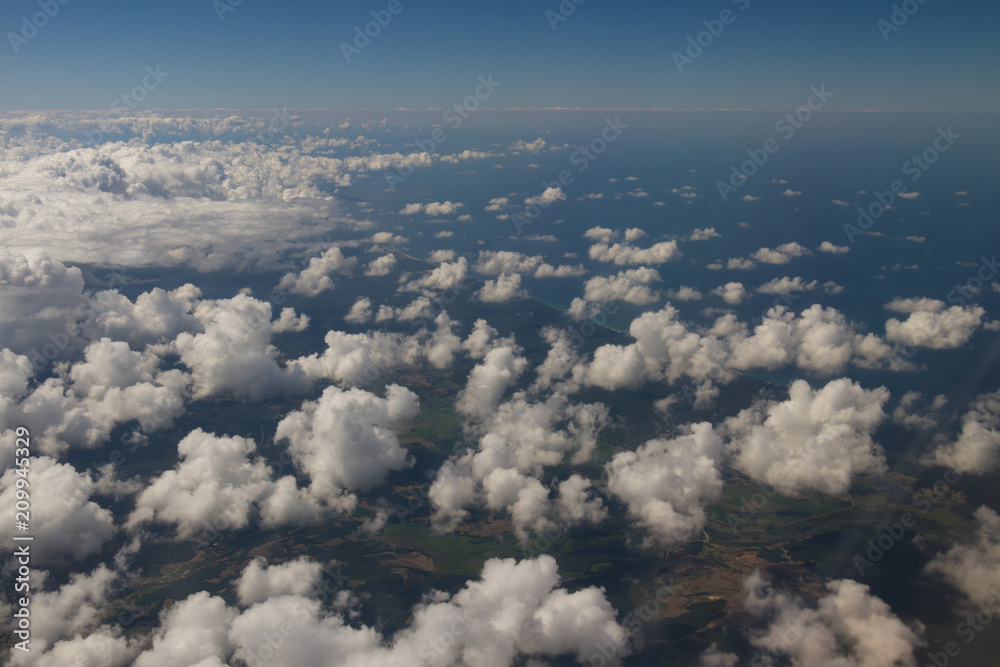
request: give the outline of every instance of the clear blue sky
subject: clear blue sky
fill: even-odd
[[[889,0],[794,0],[636,1],[586,0],[553,32],[544,12],[557,11],[561,0],[400,0],[403,9],[348,65],[339,44],[353,40],[354,28],[372,20],[369,11],[386,9],[389,0],[334,2],[326,0],[243,0],[220,20],[212,0],[70,0],[15,54],[7,35],[21,32],[22,18],[40,11],[38,0],[5,0],[0,7],[0,109],[107,109],[114,99],[142,82],[146,67],[158,65],[170,75],[145,101],[142,108],[435,108],[448,106],[474,92],[477,76],[491,74],[503,84],[486,107],[736,108],[789,109],[804,103],[810,85],[825,83],[834,94],[829,110],[872,109],[887,111],[1000,111],[1000,3],[965,0],[929,0],[886,42],[876,23],[892,14]],[[680,74],[671,56],[725,9],[732,9],[736,20]]]

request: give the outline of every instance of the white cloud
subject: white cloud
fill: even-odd
[[[924,462],[930,465],[949,467],[958,472],[976,475],[988,475],[1000,466],[1000,392],[978,395],[962,418],[961,429],[956,439],[950,442],[940,442],[932,454],[927,457]]]
[[[714,227],[710,227],[702,229],[694,229],[688,237],[688,241],[706,241],[715,238],[722,238],[721,234],[717,233]]]
[[[35,537],[31,550],[33,562],[40,565],[55,564],[71,560],[80,560],[101,552],[103,545],[117,533],[111,512],[90,500],[93,484],[88,474],[79,472],[69,463],[60,463],[46,456],[29,459],[30,481],[31,488],[52,491],[30,493],[30,534]],[[10,552],[18,545],[12,538],[20,533],[15,530],[15,509],[18,480],[23,478],[15,468],[7,468],[0,480],[0,516],[4,520],[0,532],[4,551]]]
[[[581,277],[588,272],[582,264],[574,265],[560,265],[556,268],[546,262],[539,265],[534,274],[534,278],[548,278],[553,277],[558,278],[577,277]]]
[[[995,605],[994,597],[1000,589],[1000,517],[993,509],[983,505],[974,514],[977,524],[975,534],[972,539],[952,546],[947,552],[939,553],[926,567],[927,572],[942,576],[967,597],[973,605],[983,606],[991,603]]]
[[[650,536],[645,542],[668,546],[693,538],[704,526],[706,519],[704,506],[719,498],[723,487],[721,476],[716,466],[722,454],[722,441],[708,422],[690,426],[690,432],[669,440],[651,440],[640,446],[635,452],[619,452],[607,465],[609,491],[627,503],[630,514]]]
[[[688,301],[695,301],[700,300],[704,297],[697,288],[686,286],[681,286],[680,288],[674,289],[668,291],[668,298],[673,300]]]
[[[802,191],[797,191],[790,189],[786,189],[782,194],[787,197],[797,197],[802,195]]]
[[[372,318],[372,301],[367,297],[362,297],[355,302],[344,319],[347,323],[362,324],[369,322]]]
[[[811,255],[812,253],[806,248],[796,242],[790,242],[779,246],[773,250],[764,246],[751,255],[751,258],[762,263],[779,265],[789,263],[791,259]]]
[[[375,259],[368,264],[365,270],[365,275],[371,277],[389,275],[394,269],[397,263],[396,255],[388,254]]]
[[[915,649],[924,645],[923,627],[918,623],[911,627],[903,623],[885,602],[871,594],[869,587],[849,579],[832,580],[825,585],[830,594],[819,599],[816,609],[808,607],[797,596],[774,590],[758,571],[744,581],[745,594],[744,609],[757,618],[768,620],[767,628],[748,631],[751,644],[761,651],[760,658],[755,657],[754,662],[767,662],[784,656],[792,667],[878,667],[892,665],[916,667]]]
[[[746,298],[746,290],[743,284],[738,282],[730,282],[712,291],[712,294],[719,296],[727,303],[731,305],[739,305]]]
[[[661,264],[678,259],[682,256],[676,241],[659,242],[649,248],[642,249],[627,243],[616,243],[610,246],[605,243],[601,243],[591,246],[589,250],[589,257],[595,261],[606,262],[612,262],[617,265]]]
[[[319,258],[311,258],[308,267],[298,274],[291,273],[284,275],[277,288],[297,294],[314,297],[323,292],[334,288],[330,275],[335,272],[345,274],[352,273],[358,263],[357,257],[345,257],[339,247],[335,246],[324,252]]]
[[[410,280],[409,275],[405,275],[400,278],[399,292],[421,292],[432,295],[436,291],[452,289],[464,282],[468,273],[468,260],[464,257],[460,257],[454,262],[445,262],[421,278]]]
[[[236,585],[239,602],[242,606],[246,607],[263,602],[273,597],[290,595],[309,596],[319,585],[323,567],[317,562],[305,557],[299,557],[281,564],[268,566],[263,558],[256,558],[250,562],[240,575]]]
[[[539,195],[525,199],[524,204],[528,206],[535,205],[545,207],[567,198],[563,191],[560,187],[548,187]]]
[[[907,314],[918,312],[939,312],[945,308],[946,304],[942,301],[934,299],[921,297],[915,298],[897,298],[890,302],[884,305],[884,308],[895,312]]]
[[[818,285],[818,281],[814,280],[807,283],[799,276],[792,278],[787,276],[780,278],[776,278],[761,286],[757,290],[758,293],[769,294],[786,295],[795,292],[808,291],[816,289]]]
[[[456,256],[456,252],[454,250],[446,249],[439,249],[431,252],[428,258],[430,262],[438,264],[446,262],[450,262],[454,260]]]
[[[622,301],[638,305],[646,305],[658,301],[660,297],[658,292],[648,286],[661,280],[660,274],[656,270],[646,267],[634,269],[620,272],[613,276],[596,276],[586,281],[584,299],[592,303],[602,303],[612,301]]]
[[[351,508],[355,502],[351,491],[367,491],[382,483],[388,473],[403,469],[412,464],[393,431],[419,412],[418,398],[410,391],[397,385],[388,385],[385,399],[359,389],[343,390],[329,386],[317,401],[305,401],[299,410],[289,414],[279,423],[275,435],[275,442],[288,441],[290,454],[297,467],[310,479],[309,492],[313,497],[334,508]]]
[[[904,322],[894,318],[885,321],[886,340],[903,344],[934,349],[955,349],[967,343],[982,324],[985,310],[977,306],[954,306],[945,310],[925,310],[913,311]],[[937,308],[937,302],[930,300],[930,307]]]
[[[521,274],[502,274],[495,280],[487,280],[481,289],[475,294],[475,298],[485,303],[506,303],[515,300],[529,298],[529,292],[520,288],[521,282]]]
[[[827,241],[825,241],[819,246],[818,251],[829,254],[845,254],[850,252],[850,246],[839,246]]]
[[[542,256],[538,255],[531,256],[513,251],[480,251],[477,263],[472,268],[479,274],[498,276],[504,274],[523,274],[535,272],[543,261]]]
[[[832,381],[816,391],[801,379],[790,386],[788,400],[780,402],[762,402],[726,420],[724,427],[734,459],[734,466],[754,479],[772,486],[788,495],[816,491],[829,494],[842,494],[847,492],[855,475],[862,473],[881,473],[887,469],[884,454],[872,439],[873,430],[886,419],[883,407],[890,394],[885,388],[867,390],[845,378]]]

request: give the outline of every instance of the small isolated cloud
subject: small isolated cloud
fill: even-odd
[[[718,233],[714,227],[709,227],[702,229],[696,229],[691,232],[687,239],[689,241],[706,241],[715,238],[720,238],[723,236]]]
[[[802,195],[802,191],[797,191],[790,189],[786,189],[782,194],[787,197],[797,197]]]
[[[678,288],[669,290],[667,294],[669,299],[683,301],[694,301],[701,300],[703,297],[702,293],[696,288],[688,286],[682,286]]]
[[[988,475],[1000,467],[1000,391],[976,397],[962,418],[960,431],[955,439],[950,441],[942,437],[933,453],[924,460],[926,464],[952,468],[956,472],[977,475]]]
[[[845,201],[837,199],[832,199],[832,203],[838,206],[844,207],[848,207],[851,206],[850,202]]]
[[[490,212],[497,212],[508,206],[511,200],[507,197],[500,197],[498,198],[492,198],[484,210]]]
[[[818,286],[818,281],[814,280],[807,283],[799,276],[792,278],[785,276],[786,277],[776,278],[761,286],[757,290],[758,293],[767,294],[786,295],[795,292],[808,291],[815,290]]]
[[[982,506],[974,514],[977,524],[976,531],[971,540],[963,540],[945,552],[937,555],[926,567],[927,572],[941,576],[967,597],[973,605],[980,607],[994,602],[997,591],[1000,591],[1000,514],[986,506]]]
[[[901,199],[911,200],[920,197],[920,192],[904,192],[899,195]]]
[[[560,187],[550,187],[539,195],[525,199],[523,204],[530,206],[535,205],[544,207],[563,200],[567,198],[563,191]]]
[[[730,282],[711,291],[713,295],[719,296],[727,303],[731,305],[739,305],[745,298],[747,293],[743,284],[738,282]]]
[[[365,270],[365,275],[370,277],[385,276],[390,274],[394,269],[397,263],[396,255],[390,254],[378,258],[369,263]]]
[[[589,250],[589,256],[592,260],[622,265],[663,264],[680,258],[682,254],[676,241],[659,242],[648,248],[640,248],[628,243],[615,243],[611,245],[600,243],[591,246]]]
[[[817,249],[821,252],[831,254],[845,254],[850,252],[850,246],[839,246],[825,240]]]
[[[760,201],[762,197],[758,196],[746,195],[740,199],[743,201],[748,202],[753,202]]]
[[[537,153],[545,149],[547,144],[545,140],[541,138],[536,139],[536,140],[529,142],[522,140],[515,141],[510,146],[510,150],[515,151],[524,151],[533,153]]]
[[[399,213],[401,215],[414,215],[422,212],[429,216],[434,217],[452,215],[458,212],[458,209],[465,205],[461,203],[454,203],[449,200],[444,202],[434,202],[426,204],[415,203],[406,205]]]
[[[521,288],[521,275],[517,273],[511,274],[502,274],[495,280],[487,280],[481,289],[475,294],[476,298],[485,303],[504,303],[519,299],[530,298],[529,293]]]
[[[778,265],[789,263],[791,259],[811,255],[812,253],[808,249],[796,242],[790,242],[779,246],[773,250],[764,246],[751,255],[751,258],[762,263]]]
[[[887,340],[902,344],[933,349],[955,349],[967,343],[982,324],[985,310],[977,306],[954,306],[946,310],[938,308],[936,299],[927,301],[934,310],[913,310],[904,322],[894,318],[887,320],[885,326]]]
[[[729,270],[752,270],[757,268],[757,264],[753,260],[744,258],[730,258],[726,264],[726,268]]]
[[[912,235],[910,236],[906,236],[904,240],[910,241],[916,243],[923,243],[926,241],[926,237],[922,236]]]
[[[456,256],[456,251],[449,249],[440,249],[431,252],[428,257],[429,261],[436,264],[440,264],[446,262],[450,262],[454,260]]]

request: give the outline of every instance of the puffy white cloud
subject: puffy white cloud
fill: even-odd
[[[753,260],[742,258],[730,258],[725,266],[729,270],[752,270],[757,268],[757,264]]]
[[[687,240],[690,241],[706,241],[715,238],[722,238],[721,234],[717,233],[714,227],[707,227],[709,228],[699,229],[697,228],[688,235]]]
[[[347,323],[362,324],[369,322],[372,318],[372,301],[367,297],[360,297],[353,305],[344,319]]]
[[[644,541],[649,544],[671,545],[694,537],[703,527],[706,519],[704,506],[720,497],[723,484],[717,465],[723,450],[723,442],[708,422],[690,426],[690,432],[668,440],[657,439],[646,442],[635,451],[618,453],[607,465],[609,491],[628,505],[629,515],[635,519],[640,527],[651,535]]]
[[[136,528],[147,522],[159,522],[175,526],[179,538],[188,539],[217,528],[242,529],[250,524],[255,511],[259,511],[262,525],[271,527],[288,523],[307,523],[317,520],[319,513],[315,502],[296,489],[294,478],[288,475],[277,483],[272,481],[272,471],[264,461],[249,462],[248,456],[257,450],[256,442],[238,436],[230,437],[206,433],[199,428],[188,434],[177,446],[180,461],[176,467],[161,474],[137,497],[135,509],[127,522],[130,528]]]
[[[279,289],[307,296],[316,296],[325,291],[333,289],[333,283],[329,275],[335,272],[346,274],[353,272],[359,262],[356,257],[345,257],[339,247],[334,246],[326,251],[319,257],[310,258],[308,267],[298,274],[290,273],[284,276],[278,285]]]
[[[712,294],[719,296],[727,303],[733,305],[739,305],[746,298],[746,290],[743,284],[738,282],[730,282],[712,291]]]
[[[599,588],[590,587],[569,594],[560,584],[557,562],[548,555],[530,561],[488,559],[478,580],[468,582],[454,595],[434,590],[412,608],[410,624],[390,638],[371,627],[349,624],[339,600],[332,610],[323,609],[319,601],[298,595],[284,595],[270,598],[241,612],[226,606],[225,601],[201,591],[180,602],[162,616],[161,627],[154,633],[152,647],[137,657],[136,667],[177,666],[221,667],[232,660],[254,662],[267,646],[267,663],[276,667],[335,664],[347,667],[369,667],[375,665],[421,665],[443,667],[460,664],[478,667],[513,664],[526,656],[554,657],[569,655],[584,663],[600,653],[601,647],[612,646],[620,657],[629,655],[628,632],[615,621],[616,612]],[[267,643],[266,638],[280,631],[291,621],[294,634],[279,635],[283,641]],[[606,665],[621,665],[620,658],[612,658]]]
[[[885,602],[871,594],[869,587],[852,580],[834,580],[825,584],[829,594],[819,600],[816,609],[808,607],[796,596],[774,590],[758,571],[745,580],[745,608],[751,615],[768,621],[767,628],[749,631],[750,644],[761,650],[763,661],[785,658],[792,667],[879,667],[889,665],[916,667],[915,649],[924,645],[922,625],[911,627],[903,623]]]
[[[676,289],[672,289],[668,291],[668,298],[673,300],[688,301],[695,301],[700,300],[704,297],[697,288],[686,286],[682,286]]]
[[[422,277],[410,280],[408,275],[404,275],[400,280],[399,292],[429,292],[452,289],[464,282],[468,273],[468,260],[464,257],[460,257],[454,262],[445,262]]]
[[[761,286],[757,290],[759,293],[785,295],[799,291],[808,291],[816,289],[818,285],[818,281],[814,280],[807,283],[799,276],[792,278],[785,276],[781,278],[776,278]]]
[[[561,265],[554,267],[547,263],[541,263],[538,267],[534,274],[534,278],[547,278],[554,277],[558,278],[577,277],[581,277],[587,273],[586,268],[581,264],[575,265]]]
[[[816,391],[801,379],[790,385],[788,400],[779,402],[761,402],[726,420],[724,427],[733,456],[734,465],[754,479],[772,486],[789,495],[816,491],[828,494],[842,494],[847,492],[855,475],[862,473],[882,473],[887,469],[882,449],[872,439],[873,430],[886,419],[883,407],[890,394],[885,388],[867,390],[846,378],[832,381]]]
[[[415,203],[406,205],[399,213],[402,215],[413,215],[422,212],[429,216],[436,217],[449,215],[453,215],[459,211],[457,210],[465,205],[461,203],[454,203],[449,200],[444,202],[433,202],[426,204]]]
[[[539,195],[525,199],[524,204],[528,206],[534,205],[544,207],[566,199],[566,196],[560,187],[548,187]]]
[[[678,259],[682,256],[676,241],[659,242],[649,248],[642,249],[627,243],[615,243],[611,245],[600,243],[591,246],[589,250],[589,256],[592,260],[620,265],[661,264]]]
[[[773,250],[764,246],[750,256],[751,258],[762,263],[769,264],[785,264],[791,261],[791,259],[810,255],[812,254],[808,249],[796,242],[790,242],[779,246]]]
[[[946,304],[942,301],[934,299],[922,297],[914,298],[897,298],[883,306],[887,309],[899,313],[910,314],[916,312],[939,312],[945,308]]]
[[[620,236],[620,232],[611,229],[598,226],[587,230],[584,234],[585,238],[591,239],[597,241],[602,244],[609,244]]]
[[[512,143],[510,149],[513,151],[525,151],[533,153],[541,152],[547,145],[545,139],[539,138],[530,142],[519,140]]]
[[[446,262],[450,262],[454,260],[456,256],[455,250],[435,250],[429,254],[429,261],[433,263],[440,264]]]
[[[646,305],[658,301],[660,297],[659,293],[648,286],[654,282],[659,282],[662,278],[657,270],[646,267],[642,267],[635,269],[623,271],[613,276],[596,276],[586,281],[585,285],[584,300],[593,303],[602,303],[610,301],[622,301],[638,305]]]
[[[930,465],[949,467],[958,472],[979,475],[990,474],[1000,466],[1000,392],[978,395],[967,412],[963,415],[961,429],[954,441],[948,442],[940,442],[932,453],[923,461]]]
[[[527,360],[517,355],[512,347],[503,347],[492,350],[486,354],[484,360],[471,371],[465,388],[460,392],[456,402],[456,407],[461,414],[473,419],[484,420],[495,412],[505,391],[514,384],[527,367]]]
[[[850,252],[850,246],[838,246],[828,241],[823,241],[818,249],[821,252],[831,254],[845,254]]]
[[[975,535],[972,540],[952,546],[948,551],[938,554],[926,567],[927,572],[942,576],[967,597],[972,604],[978,606],[995,603],[994,599],[1000,591],[1000,514],[986,506],[982,506],[973,514],[977,522]]]
[[[402,245],[408,243],[409,239],[392,233],[387,231],[376,232],[371,238],[371,242],[376,246],[383,245]]]
[[[323,567],[317,562],[305,557],[299,557],[281,564],[268,566],[264,559],[256,558],[243,570],[237,582],[237,594],[241,606],[250,606],[267,600],[273,597],[290,595],[309,596],[319,585]]]
[[[522,275],[516,273],[512,274],[502,274],[495,280],[487,280],[481,289],[475,294],[475,298],[487,303],[504,303],[519,299],[529,298],[529,292],[520,288]]]
[[[273,331],[270,303],[260,301],[246,294],[239,294],[231,299],[199,302],[194,313],[203,323],[205,332],[195,334],[185,333],[179,334],[171,346],[191,372],[194,396],[198,398],[228,393],[241,397],[256,399],[280,394],[301,393],[309,388],[309,381],[296,366],[282,367],[277,360],[277,351],[270,342]]]
[[[647,233],[643,230],[639,228],[628,228],[624,233],[624,237],[625,241],[631,243],[636,241],[647,236]]]
[[[530,256],[515,251],[480,251],[478,260],[473,269],[479,274],[498,276],[504,274],[523,274],[535,272],[544,260],[540,255]]]
[[[389,275],[393,270],[397,264],[397,260],[396,256],[392,254],[388,254],[375,259],[366,266],[365,275],[370,277],[383,276]]]
[[[101,551],[103,545],[117,533],[111,512],[90,500],[94,485],[87,473],[80,473],[69,463],[60,463],[46,456],[29,459],[29,489],[43,490],[31,493],[30,521],[31,533],[35,538],[31,548],[33,562],[42,565],[86,558]],[[0,532],[4,552],[13,551],[16,545],[12,538],[20,533],[15,530],[15,512],[17,481],[24,478],[13,468],[8,468],[0,479],[0,516],[3,520]]]
[[[356,388],[345,391],[335,387],[328,387],[317,401],[305,401],[299,410],[291,413],[279,422],[275,436],[275,442],[288,441],[290,454],[297,467],[310,479],[309,493],[331,506],[342,508],[353,506],[351,491],[367,491],[383,482],[388,473],[403,469],[412,464],[394,431],[419,412],[419,401],[414,393],[397,385],[388,385],[385,399]]]
[[[485,209],[486,211],[495,212],[500,211],[509,205],[510,201],[508,197],[491,198]]]
[[[954,306],[945,310],[937,309],[937,302],[932,300],[923,306],[936,309],[912,311],[904,322],[893,317],[885,322],[886,340],[903,344],[934,349],[955,349],[967,343],[982,324],[986,310],[977,306]]]
[[[137,657],[133,667],[221,667],[226,663],[231,652],[228,635],[230,626],[236,616],[235,610],[228,608],[223,600],[202,590],[175,604],[161,616],[161,625],[153,637],[152,647]]]

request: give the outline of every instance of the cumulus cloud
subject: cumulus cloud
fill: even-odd
[[[487,280],[481,289],[475,294],[475,298],[485,303],[506,303],[515,300],[529,298],[529,293],[521,288],[521,274],[502,274],[495,280]]]
[[[730,282],[711,291],[713,295],[719,296],[727,303],[731,305],[739,305],[746,297],[746,290],[743,284],[738,282]]]
[[[701,530],[706,520],[704,506],[720,497],[723,484],[717,465],[723,450],[723,442],[708,422],[689,426],[689,432],[669,440],[660,439],[648,441],[633,452],[617,453],[607,467],[609,491],[627,504],[629,513],[642,529],[649,533],[646,544],[672,545],[692,538]]]
[[[973,605],[978,606],[994,603],[994,598],[1000,590],[1000,514],[988,507],[982,506],[974,514],[977,524],[975,533],[972,539],[953,546],[947,551],[939,554],[925,566],[927,572],[941,576],[967,597]]]
[[[946,304],[942,301],[934,299],[921,297],[915,298],[897,298],[883,306],[889,310],[900,313],[909,314],[917,312],[929,312],[934,313],[939,312],[945,308]]]
[[[690,241],[706,241],[715,238],[722,238],[721,234],[717,233],[714,227],[709,227],[702,229],[695,229],[688,235],[687,240]]]
[[[383,482],[388,473],[404,469],[412,464],[394,431],[418,413],[419,403],[415,393],[397,385],[388,385],[385,399],[356,388],[345,391],[335,387],[328,387],[317,401],[307,401],[279,422],[275,435],[275,442],[287,441],[291,456],[296,465],[310,480],[309,491],[311,496],[334,508],[349,509],[354,503],[353,491],[367,491]]]
[[[610,301],[622,301],[638,305],[646,305],[658,301],[660,297],[659,293],[648,286],[661,280],[659,272],[646,266],[631,270],[623,271],[613,276],[596,276],[586,281],[585,285],[584,300],[593,303],[602,303]]]
[[[100,552],[105,543],[115,535],[116,531],[111,512],[90,500],[94,484],[88,474],[78,472],[71,464],[58,462],[46,456],[29,459],[30,487],[52,491],[31,493],[31,534],[36,538],[31,548],[33,561],[41,565],[64,563],[73,560],[81,560]],[[12,538],[19,533],[15,529],[15,506],[17,499],[17,481],[24,478],[13,468],[8,468],[0,479],[0,516],[5,520],[0,530],[4,551],[13,551],[16,545]]]
[[[661,264],[678,259],[682,256],[676,241],[659,242],[648,248],[639,248],[628,243],[615,243],[611,245],[604,243],[599,243],[590,247],[589,256],[592,260],[620,265]]]
[[[855,476],[861,473],[882,473],[887,469],[884,454],[872,438],[875,428],[885,420],[883,408],[890,394],[885,388],[868,390],[843,377],[815,390],[802,380],[795,381],[790,387],[788,400],[779,402],[762,402],[726,420],[724,427],[735,466],[754,479],[772,486],[789,495],[816,491],[828,494],[847,493]]]
[[[561,587],[556,560],[545,555],[533,560],[491,559],[484,564],[479,580],[469,581],[453,595],[433,590],[412,608],[408,625],[390,638],[374,628],[350,623],[342,604],[325,610],[318,600],[300,595],[279,595],[240,611],[227,606],[224,600],[201,591],[188,597],[163,614],[150,646],[135,662],[136,667],[201,665],[207,667],[257,659],[260,646],[268,645],[268,664],[278,667],[325,664],[361,667],[372,665],[417,664],[440,667],[459,664],[480,666],[514,664],[527,656],[554,658],[566,655],[586,662],[604,646],[614,647],[617,656],[628,656],[628,631],[616,622],[616,612],[599,588],[591,587],[570,593]],[[295,619],[294,639],[267,644],[265,639],[289,619]],[[611,666],[621,665],[619,657],[606,662]]]
[[[454,203],[449,200],[444,202],[433,202],[426,204],[415,203],[409,204],[399,211],[399,215],[414,215],[422,212],[427,215],[433,217],[453,215],[459,211],[457,210],[465,205],[461,203]]]
[[[563,201],[567,198],[561,187],[548,187],[539,195],[525,199],[524,204],[528,206],[534,206],[546,207],[559,201]]]
[[[355,302],[345,317],[345,322],[356,324],[363,324],[369,322],[372,318],[372,301],[367,297],[362,297]]]
[[[796,242],[790,242],[779,246],[773,250],[764,246],[750,256],[751,258],[759,262],[767,264],[785,264],[790,262],[794,258],[808,256],[812,254],[808,249]]]
[[[299,557],[281,564],[268,566],[264,558],[256,558],[244,569],[237,581],[237,593],[240,605],[246,607],[263,602],[273,597],[294,595],[301,596],[309,596],[319,585],[323,567],[317,562],[305,557]]]
[[[340,248],[335,246],[324,252],[320,257],[311,259],[307,268],[297,274],[291,273],[284,276],[278,285],[279,289],[307,296],[316,296],[325,291],[333,289],[333,283],[329,275],[335,272],[349,275],[356,267],[359,261],[354,257],[346,258]]]
[[[397,259],[395,255],[389,254],[380,257],[372,261],[366,266],[365,275],[370,277],[385,276],[391,274],[397,263]]]
[[[948,467],[958,472],[979,475],[989,474],[1000,466],[1000,392],[978,395],[961,419],[961,428],[956,438],[952,441],[940,441],[933,452],[923,461],[927,464]]]
[[[460,257],[454,262],[446,262],[419,278],[413,279],[407,274],[400,278],[399,292],[422,292],[432,294],[436,291],[452,289],[464,282],[468,273],[468,260],[464,257]]]
[[[754,270],[758,265],[752,260],[741,258],[730,258],[725,266],[729,270]]]
[[[135,509],[128,519],[128,526],[134,529],[149,521],[173,525],[180,539],[190,539],[215,529],[243,529],[249,525],[255,514],[259,514],[262,526],[271,527],[288,523],[309,523],[318,519],[319,509],[315,502],[297,488],[294,477],[287,476],[274,483],[271,468],[263,461],[251,462],[248,457],[258,449],[256,442],[240,437],[217,436],[198,429],[188,434],[177,446],[180,461],[174,469],[163,472],[137,497]]]
[[[539,265],[534,274],[534,278],[558,278],[581,277],[587,273],[586,269],[582,264],[574,265],[560,265],[555,267],[547,263],[543,263]]]
[[[540,255],[530,256],[515,251],[480,251],[478,260],[472,269],[481,274],[497,276],[504,274],[525,274],[535,272],[544,260]]]
[[[437,264],[454,261],[456,254],[455,250],[445,249],[442,249],[431,252],[428,258],[430,262]]]
[[[761,286],[756,290],[760,293],[769,294],[786,295],[795,292],[808,291],[816,289],[818,285],[818,281],[814,280],[807,283],[799,276],[792,278],[787,276],[780,278],[776,278]]]
[[[839,246],[827,241],[825,241],[819,246],[818,251],[829,254],[845,254],[850,252],[850,246]]]
[[[887,340],[903,344],[934,349],[955,349],[967,343],[982,324],[986,310],[977,306],[954,306],[948,309],[940,309],[936,300],[926,300],[921,306],[932,310],[913,310],[907,319],[902,321],[892,318],[886,321],[885,326]]]
[[[668,298],[673,300],[688,301],[694,301],[701,300],[703,296],[700,291],[696,288],[688,286],[682,286],[676,289],[672,289],[668,291]]]
[[[775,590],[758,571],[744,582],[745,597],[744,608],[753,616],[767,622],[766,628],[748,630],[750,643],[759,650],[763,661],[787,659],[792,667],[877,667],[885,665],[917,666],[914,650],[924,645],[922,625],[911,627],[903,623],[885,602],[871,594],[869,587],[849,579],[832,580],[825,585],[829,594],[819,599],[816,608],[811,608],[795,595]]]

